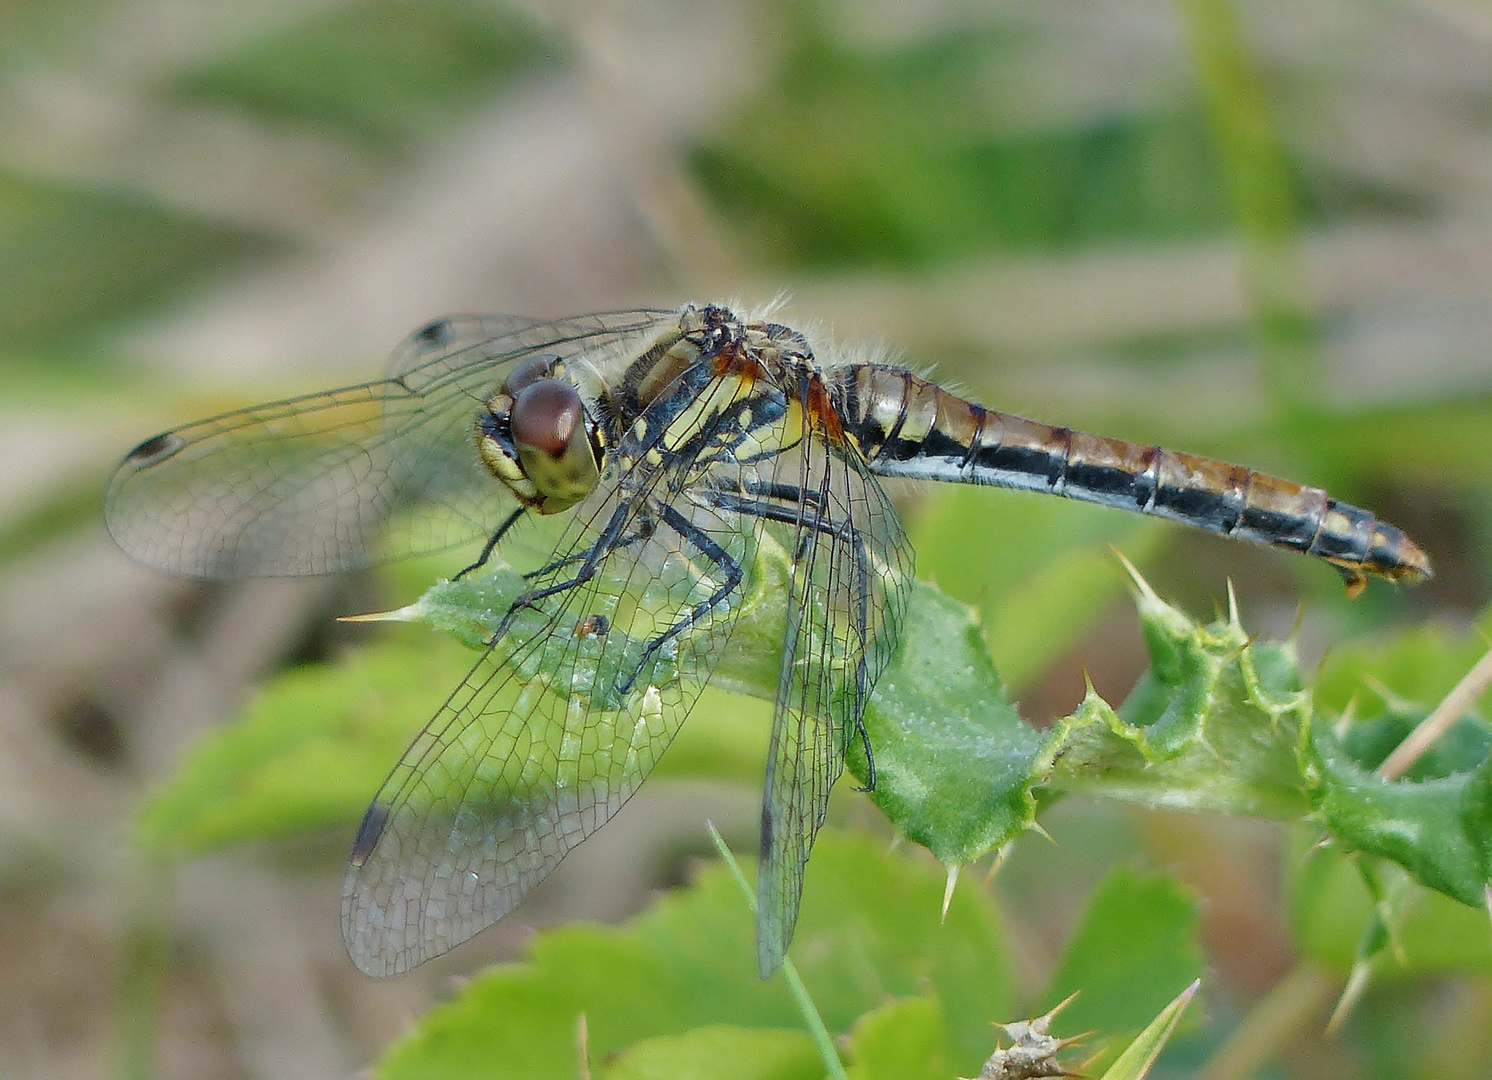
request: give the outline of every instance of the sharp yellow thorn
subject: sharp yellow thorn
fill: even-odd
[[[1057,1004],[1039,1019],[1048,1024],[1063,1010],[1073,1001],[1078,997],[1081,991],[1075,991]]]
[[[946,917],[958,878],[960,867],[956,865],[947,868],[947,876],[940,917],[940,922],[946,921]]]
[[[1386,706],[1408,706],[1395,692],[1384,683],[1373,675],[1365,672],[1361,677],[1364,684],[1371,690],[1378,695]]]
[[[1241,626],[1238,602],[1233,581],[1230,576],[1227,580],[1228,612],[1228,622],[1235,626]]]
[[[1371,964],[1360,961],[1355,964],[1340,998],[1325,1028],[1325,1033],[1329,1036],[1335,1036],[1365,991],[1370,974]]]
[[[1135,566],[1118,548],[1111,545],[1111,550],[1129,575],[1137,588],[1148,598],[1158,601],[1159,597],[1154,592]]]
[[[1304,601],[1302,598],[1297,604],[1294,617],[1288,637],[1289,640],[1293,641],[1298,639],[1305,615],[1305,608]]]
[[[1013,842],[1001,846],[996,853],[989,869],[983,879],[982,883],[985,888],[989,887],[997,873],[1002,866],[1012,848]]]
[[[578,1073],[581,1080],[591,1080],[588,1029],[586,1014],[582,1011],[578,1016],[575,1030],[578,1054]]]
[[[1051,843],[1055,845],[1057,841],[1041,826],[1039,822],[1033,821],[1028,827],[1028,829],[1037,833]]]
[[[412,622],[420,619],[421,611],[418,604],[411,604],[397,609],[381,612],[339,616],[336,621],[347,623],[382,622]]]
[[[1339,738],[1345,737],[1355,719],[1355,713],[1358,701],[1355,693],[1349,700],[1340,716],[1332,726],[1335,735]]]

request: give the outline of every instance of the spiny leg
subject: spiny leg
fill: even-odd
[[[697,604],[677,622],[647,643],[633,672],[617,685],[620,693],[629,691],[651,658],[668,642],[679,636],[697,623],[737,592],[744,578],[740,563],[704,532],[671,506],[664,506],[660,508],[660,519],[704,557],[724,570],[724,582],[708,597]]]
[[[587,583],[593,578],[602,560],[613,550],[631,509],[630,505],[624,504],[616,508],[593,544],[582,553],[584,561],[573,578],[528,592],[514,599],[488,644],[494,644],[504,637],[520,610],[524,608],[539,611],[538,602]],[[557,568],[576,560],[568,558],[556,561],[552,566]],[[536,575],[525,575],[530,578]]]
[[[487,563],[501,540],[510,529],[527,512],[527,507],[520,506],[501,523],[487,540],[477,560],[457,573],[451,580],[458,581],[470,573],[479,569]]]
[[[639,522],[636,530],[615,540],[610,546],[611,551],[622,550],[651,539],[657,529],[650,511],[638,514]],[[545,577],[563,568],[592,558],[600,541],[597,543],[553,561],[524,575],[525,579],[532,580]]]

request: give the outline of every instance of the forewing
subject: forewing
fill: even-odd
[[[112,477],[106,501],[106,520],[113,539],[133,558],[163,570],[204,578],[317,574],[346,570],[405,555],[442,550],[493,530],[513,504],[478,458],[471,434],[477,411],[515,361],[541,351],[565,357],[611,357],[618,345],[663,323],[668,313],[644,311],[552,322],[496,316],[441,319],[414,333],[394,352],[386,379],[226,413],[155,436],[130,453]]]
[[[733,515],[668,496],[668,469],[647,463],[663,432],[660,422],[646,444],[626,444],[595,496],[578,508],[550,566],[526,579],[524,596],[507,606],[508,620],[490,649],[406,752],[367,812],[344,883],[343,926],[348,951],[361,969],[376,976],[396,974],[460,944],[511,910],[577,844],[599,828],[637,789],[673,738],[719,658],[734,622],[733,600],[748,583],[750,534]]]
[[[853,445],[837,442],[805,412],[803,439],[776,460],[775,481],[780,490],[802,491],[800,516],[791,531],[793,560],[781,673],[775,705],[762,814],[758,912],[758,960],[763,979],[780,965],[796,925],[804,869],[815,835],[824,822],[831,788],[843,769],[846,751],[860,735],[860,723],[871,689],[893,652],[912,581],[913,554],[891,503]]]

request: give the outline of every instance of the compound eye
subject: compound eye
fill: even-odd
[[[537,381],[549,378],[560,361],[558,356],[550,354],[539,354],[531,357],[518,364],[510,371],[503,387],[511,397],[517,398],[523,390]]]
[[[566,452],[576,431],[581,425],[584,413],[581,397],[575,388],[567,382],[549,378],[539,378],[530,382],[517,393],[511,414],[513,439],[517,446],[539,451],[558,458]],[[512,391],[510,375],[509,387]]]

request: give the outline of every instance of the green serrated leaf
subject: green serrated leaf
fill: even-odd
[[[1472,772],[1416,782],[1386,781],[1352,761],[1332,732],[1319,727],[1313,730],[1305,755],[1316,815],[1336,842],[1346,849],[1389,858],[1425,885],[1470,906],[1481,908],[1492,873],[1492,757],[1485,756]]]
[[[135,830],[141,847],[156,857],[174,857],[252,840],[293,835],[321,827],[357,822],[378,785],[438,701],[431,689],[455,686],[471,665],[471,654],[444,641],[430,639],[377,643],[336,664],[294,669],[269,682],[249,704],[241,721],[210,733],[143,806]]]
[[[492,968],[473,979],[454,1000],[432,1010],[412,1033],[392,1048],[377,1071],[383,1078],[500,1077],[569,1077],[575,1074],[574,1026],[579,1013],[586,1014],[591,1058],[597,1062],[636,1043],[715,1024],[774,1029],[798,1029],[802,1021],[782,979],[757,979],[753,920],[727,870],[715,864],[686,890],[669,895],[623,927],[572,925],[543,932],[536,938],[528,962]],[[973,1059],[988,1042],[986,1019],[1010,1008],[1011,983],[994,907],[983,894],[960,895],[943,924],[938,917],[944,876],[925,861],[885,854],[881,842],[822,832],[808,874],[793,953],[804,981],[831,1031],[843,1031],[888,996],[922,996],[931,989],[943,1000],[952,1052]]]
[[[810,1039],[801,1032],[715,1024],[672,1035],[644,1039],[618,1052],[597,1074],[605,1080],[821,1080],[824,1068]]]
[[[1093,694],[1043,739],[1022,723],[1003,692],[972,612],[921,583],[913,591],[899,650],[876,688],[864,719],[877,764],[873,797],[897,828],[954,867],[1018,836],[1034,820],[1036,784],[1049,796],[1071,791],[1156,805],[1207,808],[1291,820],[1314,812],[1337,844],[1399,863],[1420,882],[1479,909],[1492,860],[1492,737],[1478,728],[1435,760],[1474,768],[1413,783],[1381,783],[1353,755],[1354,744],[1313,726],[1291,643],[1255,643],[1235,618],[1202,627],[1141,587],[1138,610],[1153,666],[1117,711]],[[423,641],[377,647],[345,665],[289,674],[259,698],[244,723],[217,733],[149,803],[138,824],[143,847],[161,856],[358,820],[371,792],[448,688],[463,676],[471,655]],[[696,711],[710,719],[689,724],[658,774],[704,774],[755,781],[759,778],[770,708],[710,688]],[[786,557],[764,545],[757,553],[757,589],[741,603],[737,632],[720,666],[720,684],[768,700],[775,691]],[[489,637],[524,586],[521,575],[500,566],[484,578],[439,584],[402,612],[477,644]],[[851,770],[867,782],[864,754],[851,751]]]
[[[846,1041],[851,1060],[846,1072],[852,1080],[947,1080],[954,1073],[947,1060],[947,1038],[941,1009],[936,999],[927,997],[893,999],[863,1015],[849,1032]]]
[[[864,720],[875,758],[874,800],[900,830],[951,866],[968,862],[1019,834],[1033,820],[1035,804],[1030,792],[1030,768],[1041,739],[1022,722],[1006,696],[986,650],[974,612],[919,581],[914,586],[901,635],[902,645],[876,685]],[[777,692],[788,566],[785,552],[769,543],[759,547],[752,588],[738,606],[737,622],[713,682],[769,702]],[[500,566],[483,577],[438,583],[399,615],[429,624],[475,646],[490,637],[526,584],[521,574]],[[857,743],[848,765],[863,785],[871,782],[864,755]],[[510,633],[537,633],[538,612],[521,613]],[[627,664],[618,650],[607,650],[608,663]],[[604,672],[590,681],[605,683]]]
[[[1291,819],[1308,810],[1296,746],[1310,718],[1310,697],[1301,689],[1293,649],[1289,643],[1254,644],[1236,619],[1202,627],[1145,589],[1137,602],[1152,666],[1117,711],[1091,691],[1079,709],[1054,727],[1040,756],[1049,789],[1161,805]]]
[[[1095,1030],[1107,1033],[1132,1031],[1147,1023],[1172,995],[1176,986],[1196,978],[1202,969],[1202,952],[1196,940],[1198,913],[1196,901],[1167,875],[1118,867],[1090,894],[1084,915],[1071,936],[1065,954],[1043,999],[1048,1009],[1075,992],[1079,995],[1062,1013],[1063,1024],[1072,1030]]]
[[[921,583],[914,589],[902,636],[903,644],[875,688],[864,721],[876,762],[873,800],[904,835],[928,848],[947,866],[964,864],[1020,834],[1034,820],[1035,802],[1031,792],[1031,768],[1041,744],[1040,737],[1023,722],[1007,698],[985,647],[979,625],[972,610]],[[864,785],[869,781],[863,754],[851,753],[850,768]]]

